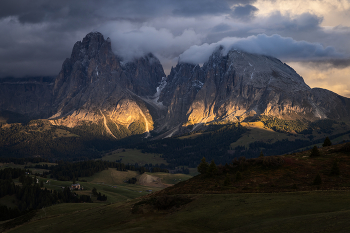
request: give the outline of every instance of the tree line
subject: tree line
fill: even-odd
[[[37,209],[60,203],[71,203],[88,202],[92,202],[90,196],[84,195],[78,195],[70,190],[68,187],[61,191],[42,189],[41,185],[36,183],[36,177],[32,178],[31,172],[22,169],[10,168],[6,168],[0,171],[1,176],[0,183],[0,198],[1,198],[7,195],[14,196],[16,197],[17,207],[13,208],[8,207],[0,204],[0,221],[2,221],[17,217],[26,213],[29,211]],[[13,179],[17,179],[18,178],[22,185],[15,185]]]

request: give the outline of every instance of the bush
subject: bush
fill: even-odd
[[[318,146],[314,146],[311,152],[310,157],[319,157],[321,155],[317,147]]]
[[[278,156],[268,156],[263,158],[263,166],[266,168],[275,168],[283,165],[284,163],[284,159],[282,157]]]
[[[350,143],[349,142],[347,143],[343,146],[342,147],[340,150],[342,152],[350,152]]]

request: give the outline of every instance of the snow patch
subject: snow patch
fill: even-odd
[[[192,86],[195,87],[199,88],[200,90],[203,86],[205,84],[199,81],[200,80],[196,80],[192,82]]]

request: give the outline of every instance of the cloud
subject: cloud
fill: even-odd
[[[105,36],[110,36],[112,43],[112,48],[115,53],[126,60],[131,60],[134,58],[140,57],[148,53],[153,53],[162,57],[171,59],[177,56],[192,45],[195,44],[201,43],[201,35],[196,33],[194,30],[190,29],[185,30],[180,34],[176,36],[169,30],[164,28],[158,29],[148,26],[134,27],[125,22],[123,23],[113,23],[106,26],[101,30]],[[114,28],[118,28],[120,30],[114,30]]]
[[[226,53],[232,49],[239,49],[250,53],[254,53],[272,56],[287,61],[328,61],[335,60],[340,61],[349,59],[346,55],[340,52],[336,51],[334,47],[325,47],[318,43],[313,43],[305,41],[297,41],[289,37],[284,37],[277,35],[268,36],[264,34],[260,34],[256,36],[250,36],[246,38],[241,38],[231,37],[225,38],[216,43],[208,44],[207,43],[200,46],[193,46],[180,55],[180,61],[198,64],[206,62],[215,49],[217,49],[220,45],[224,47],[224,53]]]
[[[233,11],[231,14],[232,17],[244,20],[249,20],[254,17],[254,14],[259,10],[255,6],[247,4],[248,5],[241,5],[234,7]]]

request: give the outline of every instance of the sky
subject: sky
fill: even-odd
[[[273,56],[293,67],[304,79],[309,86],[324,88],[350,98],[350,0],[202,0],[54,0],[0,0],[0,77],[53,76],[58,74],[64,60],[70,56],[74,43],[82,40],[85,35],[93,31],[100,31],[105,38],[110,37],[114,53],[128,61],[152,52],[159,58],[167,74],[177,62],[204,63],[217,46],[223,45],[227,51],[232,48]]]

